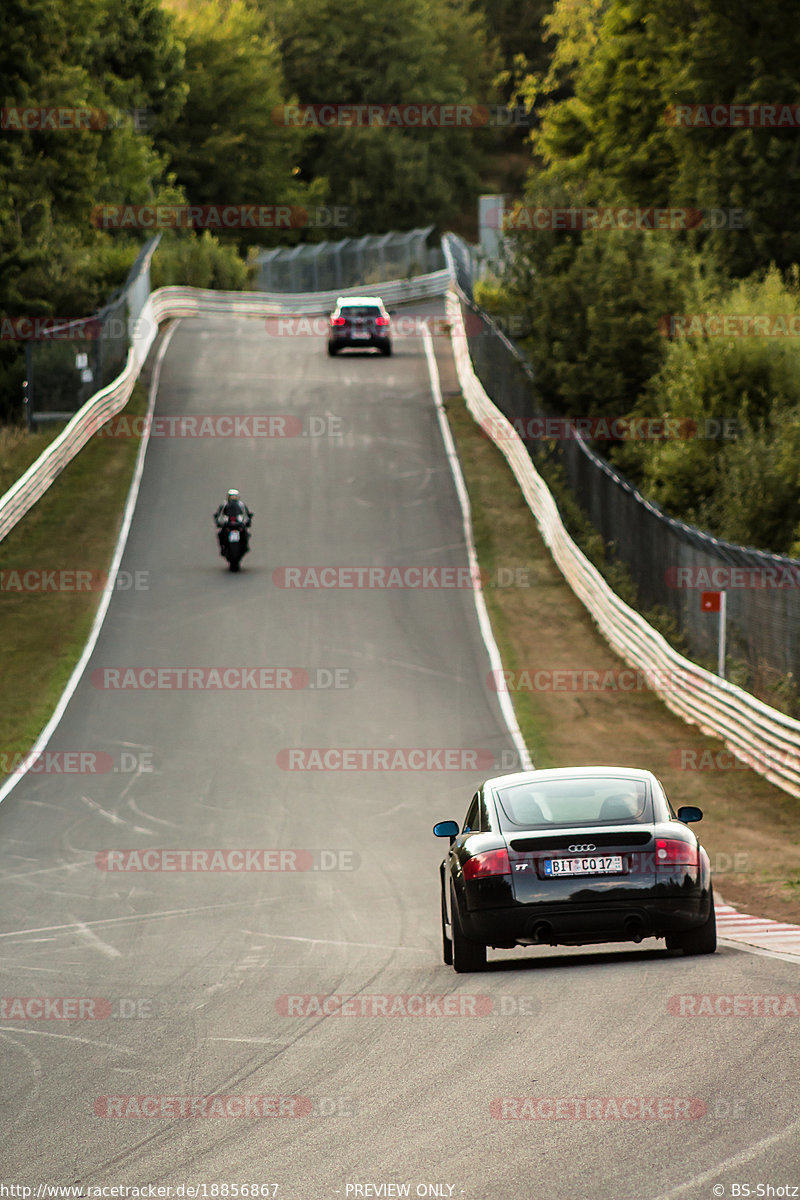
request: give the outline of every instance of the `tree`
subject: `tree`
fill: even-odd
[[[560,43],[552,63],[571,63],[574,95],[545,107],[533,147],[544,163],[547,176],[568,187],[578,202],[747,210],[749,226],[741,231],[726,227],[694,233],[690,239],[707,248],[731,273],[744,274],[775,261],[783,268],[800,257],[800,215],[790,201],[800,182],[800,154],[796,128],[692,127],[675,120],[675,107],[776,103],[797,104],[800,98],[796,67],[800,36],[790,0],[777,0],[769,5],[732,8],[726,0],[681,0],[655,8],[646,0],[612,0],[599,8],[597,0],[583,0],[593,18],[582,31],[572,30],[567,49]],[[550,27],[565,37],[574,8],[566,0],[559,0]]]
[[[275,124],[272,114],[284,105],[284,84],[279,54],[259,13],[240,0],[233,0],[222,7],[208,1],[179,14],[179,27],[185,46],[185,82],[189,93],[181,117],[159,133],[158,144],[168,156],[177,181],[193,204],[253,204],[269,206],[304,202],[309,194],[297,179],[297,162],[305,137],[302,131]]]
[[[408,104],[434,106],[449,104],[488,106],[492,99],[491,82],[496,66],[483,17],[463,0],[398,0],[390,6],[355,0],[345,8],[334,0],[278,0],[269,17],[279,45],[288,87],[304,105]],[[481,137],[486,141],[486,130],[467,127],[319,127],[310,137],[300,161],[304,179],[328,178],[331,202],[355,207],[356,221],[349,233],[382,232],[428,224],[445,225],[465,203],[477,197]]]
[[[146,89],[157,89],[158,63],[172,58],[168,21],[146,21],[147,13],[157,13],[155,0],[130,1],[130,9],[144,20],[137,51],[142,76],[129,64],[126,79],[113,75],[108,32],[115,11],[109,0],[75,0],[68,11],[56,0],[8,0],[0,11],[0,76],[3,80],[2,107],[8,110],[45,108],[95,110],[96,116],[87,128],[28,128],[23,121],[7,115],[7,128],[0,140],[0,313],[11,316],[36,315],[77,316],[90,314],[113,286],[119,286],[136,252],[136,239],[124,234],[115,242],[91,224],[92,207],[104,200],[144,201],[156,198],[163,183],[164,165],[147,135],[119,112],[140,104]],[[7,342],[0,345],[0,417],[19,410],[23,349],[20,343]],[[180,103],[174,72],[165,84],[164,93]],[[148,48],[147,30],[153,39]]]

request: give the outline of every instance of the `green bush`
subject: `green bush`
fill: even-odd
[[[168,232],[163,236],[151,263],[151,283],[153,288],[171,285],[179,285],[222,290],[246,290],[250,285],[250,270],[233,244],[223,244],[207,230],[200,234]]]
[[[800,329],[800,291],[796,278],[786,281],[775,268],[723,289],[696,290],[691,313],[733,318],[741,336],[675,336],[665,343],[663,364],[645,389],[635,408],[636,415],[677,419],[685,435],[658,442],[634,441],[614,450],[614,462],[641,485],[647,494],[675,515],[700,526],[721,538],[777,552],[797,554],[800,549],[800,491],[797,468],[800,451],[800,342],[796,337],[748,335],[748,319],[759,316],[795,318]]]

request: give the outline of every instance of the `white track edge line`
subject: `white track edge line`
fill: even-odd
[[[787,1127],[768,1136],[737,1154],[694,1176],[687,1181],[662,1194],[656,1200],[669,1200],[682,1194],[692,1188],[696,1188],[719,1175],[724,1171],[743,1166],[761,1153],[775,1145],[800,1128],[800,1120],[796,1120]],[[726,1195],[727,1188],[721,1194],[713,1190],[713,1195]],[[753,1195],[766,1194],[756,1192],[753,1186]]]
[[[473,538],[470,502],[452,434],[446,417],[441,391],[439,373],[434,354],[432,336],[428,328],[424,327],[422,332],[431,388],[442,438],[461,507],[463,528],[468,555],[474,601],[482,637],[494,672],[502,672],[503,664],[493,633],[480,580],[479,567]],[[497,691],[497,697],[502,714],[520,760],[521,769],[530,770],[534,765],[517,721],[510,695],[507,691]]]
[[[28,773],[38,757],[47,746],[80,682],[97,641],[114,591],[121,560],[128,538],[143,473],[145,456],[150,436],[151,420],[156,398],[162,363],[172,335],[180,322],[176,321],[168,331],[158,351],[151,382],[145,426],[137,457],[134,473],[127,499],[122,522],[106,584],[84,649],[60,697],[54,712],[32,748],[25,757],[25,769],[16,773],[0,787],[0,803],[4,800]]]
[[[780,960],[791,963],[796,966],[800,966],[800,951],[796,954],[771,950],[767,948],[757,947],[752,945],[731,940],[724,937],[718,937],[718,946],[740,951],[751,954]]]

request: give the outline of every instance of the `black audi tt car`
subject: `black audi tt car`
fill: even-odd
[[[675,812],[657,779],[649,771],[631,768],[585,767],[525,771],[487,780],[474,796],[461,829],[455,821],[438,822],[433,833],[450,839],[449,854],[440,866],[443,959],[458,972],[480,971],[486,965],[487,947],[510,948],[519,945],[577,945],[618,941],[640,942],[645,937],[666,938],[666,946],[692,955],[716,951],[716,927],[709,857],[688,824],[703,819],[700,808],[685,806]]]

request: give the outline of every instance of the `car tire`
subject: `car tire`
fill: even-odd
[[[450,967],[453,963],[453,944],[451,939],[447,934],[447,919],[445,897],[443,887],[440,888],[441,911],[442,943],[442,952],[443,962]]]
[[[390,344],[381,347],[381,352],[383,356],[391,356],[392,352],[392,348]]]
[[[456,973],[471,973],[485,970],[487,963],[487,948],[485,944],[474,942],[465,937],[461,924],[453,890],[451,885],[452,944],[453,952],[453,966]]]
[[[717,943],[713,888],[709,887],[710,910],[709,915],[705,922],[700,926],[683,933],[668,935],[666,939],[667,949],[681,950],[688,955],[710,954],[715,952]]]
[[[338,349],[329,343],[327,347],[327,351],[328,355],[332,357],[336,355]]]

